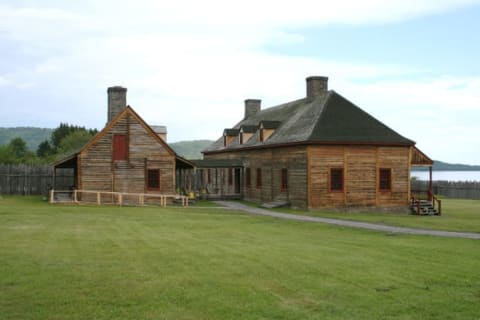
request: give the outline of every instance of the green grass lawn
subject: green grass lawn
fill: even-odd
[[[247,215],[217,208],[129,208],[49,205],[38,198],[4,197],[0,199],[0,319],[480,319],[480,241],[473,240],[390,234]]]
[[[406,213],[353,212],[334,212],[326,210],[318,211],[306,211],[287,209],[276,209],[276,211],[294,214],[315,216],[376,223],[396,226],[442,230],[472,232],[480,232],[480,200],[442,199],[442,216],[419,216]]]

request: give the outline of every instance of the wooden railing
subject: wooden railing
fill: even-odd
[[[435,210],[435,203],[437,203],[437,209],[438,215],[441,215],[442,211],[442,203],[441,199],[439,199],[435,196],[433,194],[432,200],[432,204]]]
[[[189,200],[187,196],[172,194],[156,194],[134,193],[112,192],[85,190],[51,190],[50,192],[50,203],[68,202],[77,203],[94,203],[98,205],[106,204],[122,206],[126,204],[130,205],[135,204],[143,207],[148,199],[155,199],[149,202],[151,204],[156,204],[162,207],[166,207],[169,198],[173,201],[179,200],[183,207],[187,207]],[[69,201],[56,200],[55,195],[66,195]],[[108,201],[103,201],[101,197],[109,199]],[[88,197],[88,195],[93,195],[93,197]],[[92,198],[96,200],[92,202]]]
[[[431,202],[433,209],[436,209],[437,213],[435,214],[440,215],[442,214],[442,203],[441,199],[439,199],[434,195],[429,193],[429,195],[428,200],[415,197],[416,196],[411,196],[410,204],[412,208],[414,208],[417,214],[421,214],[421,211],[422,201],[426,201]]]

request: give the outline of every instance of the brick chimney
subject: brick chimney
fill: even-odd
[[[245,119],[257,113],[261,110],[261,100],[257,99],[248,99],[246,100],[245,101]]]
[[[307,98],[314,98],[324,92],[328,91],[328,77],[320,76],[311,76],[306,78],[306,84]]]
[[[107,91],[108,95],[108,113],[107,122],[109,122],[117,115],[125,109],[127,105],[126,98],[127,88],[119,86],[112,86],[114,87],[109,87]]]

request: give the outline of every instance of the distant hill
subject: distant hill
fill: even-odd
[[[12,127],[8,128],[0,128],[0,145],[8,144],[13,138],[20,137],[27,143],[27,147],[32,151],[36,151],[39,144],[44,141],[49,139],[54,129],[48,128],[26,127]],[[214,142],[210,140],[194,140],[192,141],[181,141],[172,143],[168,143],[176,153],[187,159],[202,159],[203,157],[201,151]],[[480,165],[453,164],[444,162],[438,160],[434,160],[433,170],[438,171],[480,171]],[[428,168],[418,167],[411,169],[418,171],[428,170]]]
[[[0,128],[0,145],[7,145],[13,138],[20,137],[26,142],[28,149],[35,152],[37,149],[39,144],[45,140],[49,140],[54,129],[48,128],[26,127],[11,127],[7,128]],[[196,140],[192,141],[184,141],[169,143],[173,150],[185,158],[190,159],[202,159],[203,157],[201,151],[211,144],[214,141],[206,140]]]
[[[453,164],[444,162],[438,160],[434,160],[433,170],[436,171],[480,171],[480,166],[476,165],[457,164]],[[428,170],[428,168],[420,167],[416,167],[418,168],[412,168],[412,170],[417,171],[421,171]]]
[[[169,146],[178,154],[183,157],[187,159],[203,159],[203,154],[200,152],[210,145],[214,141],[208,140],[194,140],[192,141],[182,141],[173,143],[169,143]]]
[[[50,139],[51,134],[53,131],[53,129],[46,128],[26,127],[13,127],[9,128],[0,128],[0,145],[5,145],[9,143],[13,138],[19,137],[23,139],[26,143],[29,150],[33,151],[37,150],[39,144],[44,141]]]

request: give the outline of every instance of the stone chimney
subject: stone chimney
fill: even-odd
[[[245,100],[245,119],[255,114],[260,111],[261,107],[261,100],[257,99],[249,99]]]
[[[127,105],[126,98],[127,88],[119,86],[115,86],[113,87],[109,87],[107,91],[108,95],[108,113],[107,122],[109,122],[117,115],[125,109]]]
[[[320,76],[311,76],[306,78],[306,84],[307,98],[314,98],[319,95],[327,91],[328,91],[328,77]]]

